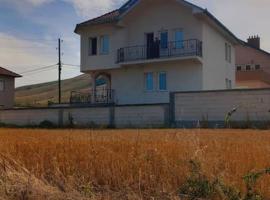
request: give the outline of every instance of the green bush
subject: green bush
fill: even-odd
[[[209,181],[206,176],[204,176],[201,172],[201,168],[199,163],[195,161],[191,160],[190,162],[191,168],[190,175],[180,189],[180,195],[188,195],[189,199],[191,200],[195,200],[198,198],[211,198],[214,192],[214,184]]]
[[[53,128],[57,128],[57,125],[52,122],[48,120],[46,120],[42,121],[39,125],[39,128],[49,128],[47,129]]]
[[[217,179],[213,181],[209,180],[206,176],[202,174],[201,169],[199,162],[192,160],[190,162],[191,167],[190,170],[190,174],[183,185],[181,186],[179,191],[180,195],[186,195],[189,200],[196,200],[200,198],[207,199],[213,199],[213,197],[220,197],[217,199],[228,200],[264,200],[263,196],[255,189],[258,179],[265,175],[270,174],[270,168],[263,170],[255,172],[251,172],[244,176],[243,180],[246,186],[246,193],[242,194],[239,191],[239,190],[231,186],[225,185],[221,180]]]

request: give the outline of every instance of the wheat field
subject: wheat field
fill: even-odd
[[[264,169],[270,166],[270,131],[248,130],[186,130],[182,129],[139,130],[52,130],[30,129],[0,129],[0,199],[31,199],[35,200],[52,199],[90,199],[94,200],[125,199],[135,200],[144,199],[178,199],[179,188],[184,182],[189,172],[189,160],[196,160],[201,163],[202,172],[210,179],[221,178],[224,182],[245,191],[242,177],[250,171]],[[270,196],[270,177],[265,176],[258,183],[257,188],[265,197]]]

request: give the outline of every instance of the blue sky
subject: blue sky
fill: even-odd
[[[20,73],[41,67],[57,63],[57,38],[61,37],[63,40],[63,63],[70,64],[79,65],[79,36],[73,32],[76,24],[83,21],[102,14],[118,7],[126,1],[124,0],[0,0],[0,66],[6,67],[16,72]],[[268,20],[270,16],[268,9],[270,6],[270,0],[225,0],[189,0],[192,2],[207,9],[211,12],[219,19],[233,32],[240,38],[244,40],[250,35],[259,34],[262,39],[262,48],[266,50],[270,51],[270,32],[268,26]],[[57,72],[56,68],[51,68],[46,71],[36,72],[23,74],[24,78],[16,80],[16,86],[26,85],[35,83],[51,81],[57,79]],[[64,66],[63,74],[63,78],[67,78],[79,75],[79,67]]]

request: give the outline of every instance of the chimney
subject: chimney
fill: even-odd
[[[251,46],[255,48],[261,49],[260,48],[260,38],[257,34],[257,36],[252,36],[248,38],[247,43]]]

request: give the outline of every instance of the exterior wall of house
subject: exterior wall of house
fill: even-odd
[[[232,88],[236,87],[235,86],[235,49],[233,44],[232,44],[215,29],[206,23],[204,23],[203,26],[203,90],[227,89],[226,86],[226,78],[232,82]],[[225,42],[231,46],[231,62],[226,61],[225,56]]]
[[[241,45],[237,45],[239,46],[236,46],[236,67],[241,67],[241,71],[236,71],[236,83],[237,87],[242,88],[261,88],[270,87],[270,54],[264,53],[260,51],[250,47]],[[249,70],[247,72],[246,67],[248,64],[251,68],[250,72]],[[258,70],[254,69],[256,65],[260,65],[260,69]],[[258,77],[258,73],[263,75]]]
[[[82,72],[86,72],[90,70],[93,70],[108,69],[121,67],[116,63],[117,59],[117,49],[118,49],[126,45],[125,38],[126,40],[126,30],[122,28],[118,27],[114,25],[95,25],[97,26],[93,26],[90,28],[86,28],[81,34],[81,70]],[[109,35],[109,53],[105,55],[100,55],[100,42],[99,38],[103,35]],[[89,38],[91,38],[92,37],[97,37],[98,39],[97,51],[97,55],[89,55]]]
[[[154,32],[155,36],[159,38],[160,31],[168,31],[169,36],[168,41],[175,41],[174,35],[174,31],[178,29],[182,30],[184,34],[184,40],[191,39],[195,39],[202,40],[202,21],[194,17],[192,13],[192,9],[185,7],[177,1],[171,0],[163,1],[165,0],[152,0],[148,1],[143,1],[139,4],[127,14],[123,20],[123,23],[127,30],[127,42],[126,46],[142,45],[146,44],[145,34],[148,33]]]
[[[247,46],[237,45],[236,48],[236,65],[245,65],[249,64],[253,65],[259,64],[261,68],[262,69],[269,73],[270,73],[270,53],[269,55],[253,48]],[[250,66],[253,67],[255,66]]]
[[[179,61],[159,63],[148,64],[142,65],[134,65],[123,68],[110,71],[112,79],[112,89],[115,89],[116,94],[116,103],[121,105],[122,104],[133,104],[156,103],[169,103],[169,95],[170,91],[187,91],[202,90],[202,65],[191,60],[192,61]],[[154,72],[154,85],[155,89],[152,91],[145,91],[145,85],[144,74],[147,72]],[[158,91],[158,72],[166,72],[167,76],[167,91]]]
[[[192,9],[184,6],[179,1],[171,0],[149,0],[147,1],[142,1],[126,14],[120,22],[113,24],[105,24],[92,26],[81,31],[81,70],[86,73],[95,72],[105,72],[110,74],[112,88],[116,93],[116,104],[124,104],[157,103],[169,103],[169,92],[176,91],[184,91],[205,90],[228,89],[227,79],[231,82],[231,87],[235,88],[235,52],[234,45],[206,20],[194,13]],[[167,61],[155,59],[157,61],[149,60],[135,64],[125,64],[121,65],[116,63],[117,49],[130,46],[146,45],[146,34],[152,32],[158,38],[161,31],[168,31],[168,41],[175,41],[174,35],[175,31],[181,29],[184,34],[184,40],[195,39],[202,41],[203,51],[203,58],[199,59],[181,58],[181,60]],[[161,91],[156,90],[149,92],[145,92],[144,79],[144,72],[167,72],[167,91]],[[97,37],[108,34],[110,38],[110,50],[108,55],[88,56],[89,46],[89,37]],[[231,46],[231,62],[226,61],[225,54],[225,42]]]
[[[3,81],[4,81],[4,90],[2,91],[0,91],[0,108],[12,108],[14,106],[14,102],[15,90],[14,91],[15,86],[15,82],[13,77],[5,76],[0,75],[0,80]]]
[[[146,45],[145,33],[154,32],[155,37],[159,37],[160,31],[168,30],[169,36],[168,41],[174,41],[174,30],[181,29],[184,33],[184,39],[195,39],[202,40],[202,22],[193,16],[191,8],[186,8],[178,2],[171,0],[165,1],[161,0],[149,1],[143,1],[140,3],[124,17],[122,21],[117,24],[113,24],[97,25],[86,28],[80,33],[81,37],[81,71],[86,72],[92,70],[99,70],[117,68],[121,66],[116,63],[117,59],[117,50],[121,48],[129,46]],[[108,55],[101,55],[89,56],[89,37],[99,37],[102,35],[109,35],[110,39],[110,49]],[[98,53],[99,51],[99,42],[98,40]]]

